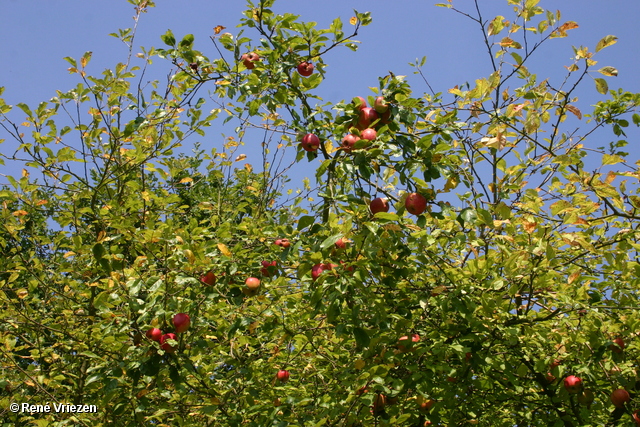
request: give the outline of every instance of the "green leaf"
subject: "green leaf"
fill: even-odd
[[[297,228],[299,232],[300,231],[306,228],[311,225],[315,223],[315,217],[311,216],[302,216],[299,220]]]
[[[594,80],[595,82],[597,91],[602,94],[607,94],[608,90],[608,85],[606,81],[602,78],[595,78]]]
[[[101,243],[98,243],[94,245],[92,249],[95,259],[99,261],[99,260],[103,258],[104,254],[106,253],[106,249],[104,247]]]
[[[595,51],[598,52],[604,48],[612,45],[616,43],[618,38],[615,36],[611,35],[607,35],[598,42],[596,46]]]
[[[171,47],[175,47],[176,41],[174,36],[171,30],[167,30],[165,34],[161,36],[161,40],[166,44]]]
[[[366,331],[363,329],[359,327],[354,327],[353,333],[357,344],[360,348],[368,347],[370,343],[370,338]]]

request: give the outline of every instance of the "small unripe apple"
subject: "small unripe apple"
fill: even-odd
[[[315,66],[311,63],[306,61],[301,63],[297,66],[297,70],[299,74],[305,77],[309,76],[313,73],[314,67]]]
[[[361,110],[368,107],[365,99],[362,97],[358,96],[354,98],[353,99],[352,103],[356,106],[357,109]]]
[[[388,212],[389,210],[389,205],[387,199],[379,198],[375,198],[377,199],[372,200],[369,207],[371,211],[374,215],[379,212]]]
[[[160,342],[161,338],[163,334],[161,330],[157,328],[151,328],[145,333],[146,337],[153,341]]]
[[[360,129],[365,129],[370,127],[373,122],[379,118],[378,114],[373,108],[367,107],[360,110],[359,115],[357,126]]]
[[[374,105],[374,109],[379,113],[385,113],[389,108],[389,107],[384,97],[380,96],[375,99]]]
[[[301,144],[300,144],[303,149],[308,152],[316,152],[318,149],[320,145],[320,139],[314,134],[306,134],[302,139]]]
[[[359,139],[361,138],[356,135],[352,134],[347,134],[343,139],[341,145],[341,147],[345,152],[350,153],[355,145],[357,141],[361,140]]]
[[[619,408],[623,408],[625,404],[626,403],[630,401],[630,396],[628,392],[624,389],[617,389],[612,392],[612,393],[610,397],[611,401],[615,407]]]
[[[176,347],[171,345],[168,341],[168,340],[172,340],[177,341],[177,336],[173,333],[168,333],[161,336],[160,342],[161,348],[168,353],[174,353],[176,348]]]
[[[426,209],[427,203],[425,197],[418,193],[410,193],[405,200],[405,207],[408,212],[414,215],[419,215],[423,213]]]
[[[625,347],[625,343],[623,339],[620,337],[618,337],[613,340],[613,342],[609,347],[609,349],[618,354],[622,353]]]
[[[362,139],[367,139],[365,140],[373,141],[375,140],[377,136],[377,132],[373,129],[371,128],[367,128],[362,131],[361,134]]]
[[[581,394],[579,394],[577,398],[578,402],[584,405],[588,406],[592,404],[594,400],[594,395],[593,391],[589,389],[585,389]]]
[[[200,277],[200,281],[210,286],[214,285],[216,281],[216,276],[212,271],[208,271],[208,272]]]
[[[290,375],[289,371],[285,370],[279,370],[276,375],[276,378],[281,382],[287,382],[289,379]]]
[[[188,314],[184,313],[177,313],[173,318],[173,322],[175,329],[176,333],[180,333],[184,332],[189,328],[190,324],[190,318]]]
[[[582,389],[583,385],[582,383],[582,379],[573,375],[569,375],[571,376],[567,376],[564,380],[564,386],[567,391],[571,394],[575,394],[579,393]]]
[[[277,263],[274,259],[274,261],[269,261],[263,260],[261,263],[262,267],[260,271],[263,276],[270,276],[273,274],[269,272],[275,270],[275,268],[271,269],[270,268],[270,267],[274,267],[278,264]]]

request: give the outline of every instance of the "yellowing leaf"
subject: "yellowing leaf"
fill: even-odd
[[[528,221],[524,220],[526,221],[523,221],[523,226],[525,230],[528,234],[532,234],[534,232],[537,225],[537,223]]]
[[[364,368],[366,364],[366,362],[362,359],[357,359],[355,363],[355,369],[360,370]]]
[[[244,160],[247,156],[244,154],[240,154],[240,155],[236,157],[235,162]]]
[[[13,212],[14,217],[15,216],[23,216],[28,215],[28,212],[27,212],[23,210],[17,210]]]
[[[244,169],[248,171],[248,172],[252,172],[252,165],[247,163],[244,165]]]
[[[600,93],[605,95],[608,91],[608,85],[606,81],[602,78],[595,78],[594,80],[596,85],[596,90]]]
[[[226,256],[229,257],[233,256],[232,255],[228,248],[225,244],[221,243],[218,243],[217,246],[221,253]]]
[[[351,17],[349,21],[351,25],[356,25],[357,22],[357,18],[355,17]]]
[[[618,70],[615,68],[610,66],[606,66],[602,68],[597,71],[606,76],[617,76],[618,74]]]
[[[193,182],[193,179],[189,177],[186,177],[180,180],[181,185],[182,184],[190,182]]]
[[[221,25],[219,25],[214,28],[214,34],[218,34],[223,30],[227,28]]]
[[[604,48],[612,45],[616,43],[618,38],[615,36],[611,35],[607,35],[598,42],[596,46],[595,51],[598,52]]]
[[[572,284],[580,275],[580,271],[577,271],[573,273],[568,277],[568,284]]]

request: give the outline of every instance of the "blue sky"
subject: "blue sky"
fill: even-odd
[[[327,76],[318,93],[327,100],[334,101],[373,94],[367,87],[378,85],[378,78],[392,71],[397,75],[414,75],[408,64],[423,56],[428,56],[424,71],[432,87],[443,92],[457,84],[489,75],[486,49],[481,43],[481,33],[473,22],[450,10],[433,6],[435,1],[391,1],[333,0],[309,2],[282,0],[275,3],[274,11],[300,14],[303,20],[318,22],[319,27],[327,27],[335,17],[342,17],[347,33],[353,10],[372,12],[373,23],[361,29],[356,39],[363,43],[357,53],[345,48],[331,50],[325,57]],[[132,25],[133,6],[124,0],[95,1],[77,0],[3,0],[0,5],[5,41],[0,47],[0,86],[5,86],[4,98],[9,105],[24,102],[32,106],[55,95],[55,89],[67,91],[78,83],[77,76],[67,73],[69,64],[61,58],[68,56],[78,58],[86,51],[94,52],[87,72],[97,74],[126,58],[126,46],[107,34]],[[597,58],[599,66],[610,65],[619,69],[619,77],[608,78],[609,86],[640,93],[640,54],[640,27],[636,22],[640,14],[640,2],[636,0],[598,1],[594,0],[564,1],[541,0],[540,6],[553,9],[562,7],[563,19],[575,21],[581,26],[569,32],[569,37],[548,42],[529,69],[534,73],[560,81],[573,55],[571,45],[595,47],[598,40],[609,33],[618,36],[618,43],[600,52]],[[184,2],[159,2],[140,21],[136,45],[161,47],[160,35],[170,28],[178,39],[189,32],[195,35],[196,47],[213,58],[216,52],[208,38],[216,24],[227,27],[226,31],[237,34],[236,26],[246,5],[243,1],[191,0]],[[498,14],[511,18],[511,8],[505,0],[481,0],[483,18],[489,19]],[[585,113],[598,97],[592,82],[586,82],[580,94],[579,106]],[[473,13],[473,2],[469,0],[453,0],[454,6]],[[410,77],[416,95],[429,89],[416,77]],[[154,65],[160,75],[165,75],[171,65],[158,59]],[[19,122],[24,118],[16,109],[9,117]]]

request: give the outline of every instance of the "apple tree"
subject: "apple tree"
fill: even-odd
[[[576,47],[560,81],[531,72],[531,64],[539,64],[538,47],[569,36],[578,23],[563,20],[559,11],[543,10],[536,0],[507,0],[504,15],[485,19],[478,1],[470,10],[451,1],[438,5],[459,14],[483,38],[491,73],[449,89],[419,93],[411,87],[430,86],[422,71],[425,60],[415,62],[417,81],[391,73],[380,78],[371,94],[345,94],[344,102],[327,103],[319,93],[333,49],[358,48],[354,38],[373,18],[357,11],[345,27],[339,17],[325,30],[292,14],[275,14],[272,0],[250,1],[235,35],[217,26],[206,47],[196,47],[194,35],[161,34],[162,48],[134,47],[135,28],[114,33],[128,46],[125,61],[99,75],[90,68],[91,53],[68,60],[79,84],[34,107],[0,101],[1,125],[8,143],[0,162],[23,165],[21,176],[9,176],[1,191],[0,278],[2,376],[0,386],[3,417],[14,425],[81,425],[378,426],[393,425],[580,426],[640,424],[638,317],[639,173],[626,137],[639,122],[640,94],[608,89],[617,68],[598,63],[598,52],[615,44],[616,36],[604,36],[596,46]],[[8,412],[9,403],[96,405],[97,413]],[[212,150],[208,130],[216,121],[234,124],[234,131]],[[312,166],[315,182],[290,189],[289,173]],[[144,74],[170,67],[170,79],[145,85]],[[593,106],[580,104],[579,93],[598,92],[602,98]],[[136,8],[136,23],[154,2],[129,0]],[[612,133],[617,140],[605,146],[592,136]]]

